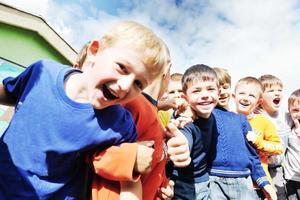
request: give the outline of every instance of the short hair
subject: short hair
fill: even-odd
[[[227,83],[230,85],[231,85],[231,77],[226,69],[222,68],[215,67],[213,68],[217,75],[218,80],[220,85]]]
[[[90,44],[90,40],[89,42],[85,44],[79,52],[77,56],[76,60],[74,64],[74,66],[80,69],[82,69],[82,67],[86,59],[87,55],[87,51]]]
[[[199,82],[204,81],[202,82],[209,81],[215,81],[218,88],[219,86],[219,85],[216,73],[212,68],[206,65],[202,64],[197,64],[188,68],[184,73],[182,79],[182,89],[185,94],[188,88],[191,83]]]
[[[259,87],[259,97],[261,97],[263,91],[261,82],[256,78],[255,77],[247,76],[249,77],[245,77],[239,80],[238,81],[235,87],[235,92],[237,88],[240,84],[251,84],[255,85]]]
[[[179,73],[173,73],[172,75],[171,73],[170,80],[173,81],[181,81],[183,76],[183,74]]]
[[[257,79],[261,82],[263,90],[264,91],[268,88],[269,88],[274,85],[277,85],[281,87],[282,89],[283,85],[283,84],[281,80],[277,77],[273,75],[269,74],[266,74],[261,76]]]
[[[123,21],[113,26],[111,30],[106,33],[100,40],[100,48],[105,49],[113,46],[116,44],[121,44],[129,48],[132,48],[143,54],[142,61],[146,67],[148,73],[150,74],[151,78],[154,78],[160,74],[162,74],[164,70],[163,69],[164,67],[170,59],[169,50],[166,44],[151,30],[143,25],[133,21]]]
[[[288,102],[288,107],[289,109],[291,105],[292,105],[296,102],[298,102],[300,105],[300,89],[295,90],[289,97]]]

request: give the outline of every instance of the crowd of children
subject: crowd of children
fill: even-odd
[[[288,99],[288,112],[284,112],[281,107],[283,100],[283,84],[279,78],[268,74],[258,77],[243,77],[237,83],[231,93],[231,78],[227,70],[220,68],[212,68],[203,64],[196,64],[185,70],[184,74],[175,73],[170,75],[172,63],[167,45],[151,29],[132,21],[125,21],[117,24],[98,40],[91,40],[85,45],[73,67],[61,65],[52,61],[42,60],[32,64],[25,71],[15,78],[7,77],[0,86],[0,104],[15,106],[14,114],[8,127],[0,138],[0,199],[6,200],[95,199],[143,199],[148,200],[163,199],[238,200],[265,199],[280,200],[300,198],[300,89],[295,90]],[[230,110],[229,101],[233,100],[236,110]]]

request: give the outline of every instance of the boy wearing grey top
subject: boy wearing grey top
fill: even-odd
[[[285,155],[283,166],[284,166],[284,176],[287,181],[286,186],[288,199],[300,199],[300,161],[299,157],[300,153],[300,88],[291,94],[288,100],[288,106],[290,117],[290,124],[293,132],[289,136],[287,149]]]

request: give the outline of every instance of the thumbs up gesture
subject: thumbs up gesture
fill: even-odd
[[[187,139],[186,138],[180,131],[176,126],[175,124],[171,123],[169,123],[166,128],[166,135],[171,138],[167,141],[168,153],[170,159],[174,164],[177,167],[185,167],[189,165],[191,161],[190,153]]]

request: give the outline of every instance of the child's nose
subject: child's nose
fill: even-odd
[[[118,83],[119,81],[119,89],[124,92],[127,93],[128,93],[131,88],[133,84],[135,79],[134,75],[128,75],[124,76],[120,79],[119,79]]]

